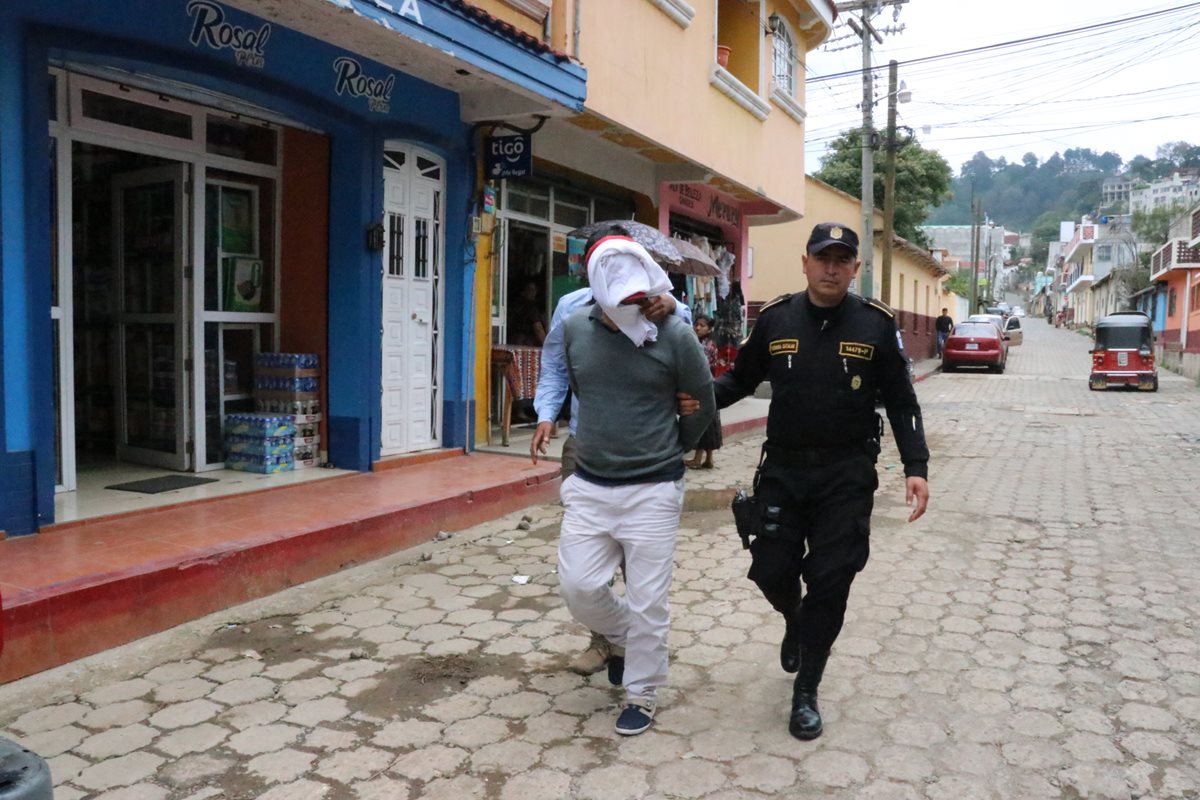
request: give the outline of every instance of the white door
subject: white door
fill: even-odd
[[[184,262],[188,247],[185,181],[187,166],[183,163],[121,175],[113,179],[114,244],[117,264],[118,430],[117,455],[121,460],[178,470],[189,470],[190,395],[187,379]]]
[[[409,146],[391,143],[385,144],[384,170],[384,220],[385,241],[382,276],[382,340],[381,455],[386,456],[437,448],[441,442],[442,300],[444,164],[433,155]]]

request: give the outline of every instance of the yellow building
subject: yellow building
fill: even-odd
[[[586,109],[578,116],[540,121],[515,116],[495,121],[532,129],[533,176],[489,181],[480,173],[480,190],[495,198],[495,214],[483,214],[476,275],[475,441],[482,442],[494,434],[501,359],[514,355],[525,379],[515,383],[525,395],[538,359],[529,317],[548,320],[558,298],[582,284],[567,231],[603,219],[634,219],[704,244],[730,266],[729,277],[745,288],[753,278],[751,231],[804,217],[804,58],[829,35],[836,13],[832,0],[614,0],[479,0],[476,5],[579,60],[588,70]],[[692,307],[712,308],[720,291],[713,281],[679,280],[676,289]],[[755,248],[758,257],[783,262],[766,244]],[[498,127],[480,132],[482,137],[510,132]]]
[[[746,296],[752,318],[762,304],[783,293],[802,291],[807,286],[800,259],[811,231],[818,222],[841,221],[855,230],[861,217],[861,202],[858,198],[837,189],[812,176],[806,176],[805,218],[795,222],[751,229],[750,237],[754,267],[753,275],[746,281]],[[884,301],[897,311],[897,323],[904,336],[906,352],[915,359],[931,357],[937,351],[933,323],[943,307],[955,309],[957,296],[943,289],[943,283],[949,274],[929,252],[896,235],[893,242],[890,291]],[[883,214],[877,211],[875,215],[874,258],[877,280],[883,281]]]

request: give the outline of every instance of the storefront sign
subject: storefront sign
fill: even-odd
[[[532,136],[528,134],[514,134],[516,135],[496,136],[487,140],[485,168],[486,174],[490,179],[503,178],[519,178],[532,176]]]
[[[420,7],[418,0],[403,0],[399,8],[396,12],[399,16],[408,17],[417,23],[423,25]]]
[[[390,98],[395,82],[395,74],[389,73],[386,78],[368,76],[364,74],[360,63],[355,59],[348,57],[339,57],[333,61],[333,68],[336,74],[335,91],[337,95],[365,98],[371,111],[382,113],[390,113]]]
[[[191,0],[186,7],[188,15],[194,19],[189,39],[190,43],[197,47],[203,44],[215,50],[231,49],[238,65],[262,69],[264,65],[265,46],[272,32],[271,23],[263,23],[258,29],[239,26],[227,21],[224,9],[216,3],[209,0]]]
[[[710,188],[694,184],[677,183],[668,185],[669,201],[672,206],[692,212],[694,217],[734,227],[740,227],[742,223],[742,211],[736,204],[725,201],[720,194]]]

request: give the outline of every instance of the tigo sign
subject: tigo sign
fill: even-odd
[[[530,133],[490,137],[486,144],[485,172],[489,179],[502,178],[517,178],[532,176],[532,137]]]

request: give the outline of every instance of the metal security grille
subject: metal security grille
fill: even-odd
[[[404,277],[404,216],[400,214],[388,213],[389,229],[389,244],[388,273],[389,277]]]

